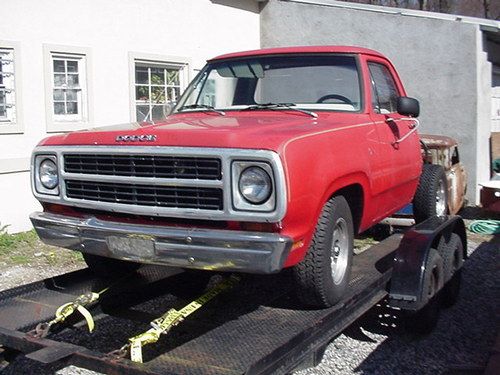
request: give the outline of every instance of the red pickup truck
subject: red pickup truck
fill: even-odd
[[[143,263],[159,264],[194,270],[231,271],[254,273],[272,273],[292,267],[299,297],[308,305],[329,306],[337,302],[347,288],[353,256],[353,235],[369,228],[411,202],[419,184],[423,165],[417,131],[418,100],[409,98],[391,62],[378,52],[358,47],[321,46],[266,49],[224,55],[210,60],[189,86],[166,119],[156,123],[146,122],[52,136],[44,140],[35,148],[32,158],[32,190],[44,209],[31,215],[35,229],[44,242],[82,252],[89,266],[101,274],[128,272]],[[434,169],[422,180],[427,186],[420,186],[422,201],[414,207],[423,207],[426,215],[436,214],[437,201],[441,199],[443,175]]]

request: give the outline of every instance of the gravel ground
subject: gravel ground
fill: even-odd
[[[6,289],[25,284],[31,283],[31,282],[55,276],[80,269],[84,266],[81,264],[73,264],[75,265],[53,266],[50,267],[18,265],[7,268],[0,268],[0,291]]]
[[[431,335],[423,337],[412,336],[402,329],[400,319],[382,306],[375,307],[329,344],[322,361],[317,367],[298,372],[297,375],[343,374],[441,374],[452,368],[484,368],[497,333],[498,326],[499,269],[500,237],[496,238],[470,235],[468,252],[470,256],[464,267],[463,283],[459,302],[453,307],[443,311],[438,325]],[[53,374],[54,370],[51,366],[43,366],[23,358],[18,358],[1,371],[2,375],[35,373],[42,375]],[[63,375],[94,375],[98,373],[73,367],[69,367],[56,373]],[[0,278],[0,289],[6,286],[2,284],[5,279]],[[23,271],[13,270],[15,274]]]
[[[404,332],[401,326],[401,322],[386,309],[374,308],[350,327],[329,345],[322,361],[317,367],[300,372],[296,375],[350,374],[442,374],[453,368],[481,369],[485,367],[499,327],[499,307],[500,285],[499,271],[500,237],[487,242],[469,242],[468,251],[470,258],[464,265],[463,280],[459,302],[451,308],[442,311],[438,325],[431,334],[423,337],[416,337]]]

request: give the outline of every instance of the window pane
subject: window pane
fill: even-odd
[[[163,68],[151,68],[151,84],[162,85],[165,83],[164,74],[165,69]]]
[[[153,120],[160,120],[165,118],[166,117],[164,109],[164,108],[163,104],[162,106],[153,106],[152,115]]]
[[[64,100],[64,90],[56,89],[55,88],[53,95],[53,99],[58,101],[63,100]]]
[[[152,87],[151,90],[152,96],[151,101],[154,103],[165,103],[165,88],[163,87]]]
[[[0,91],[0,105],[5,104],[5,91],[1,90]]]
[[[67,61],[67,71],[70,72],[78,72],[78,62],[76,61]]]
[[[390,72],[386,66],[375,63],[370,63],[369,66],[370,73],[375,86],[376,95],[378,99],[379,110],[383,113],[392,113],[397,111],[397,105],[398,91]]]
[[[58,115],[62,115],[65,114],[65,110],[64,103],[62,102],[57,102],[55,103],[54,104],[54,114]]]
[[[61,86],[65,84],[66,84],[65,74],[54,74],[54,84],[56,87]]]
[[[0,106],[0,117],[6,117],[6,107],[4,106]]]
[[[73,87],[78,86],[79,84],[79,78],[78,74],[68,74],[68,86]]]
[[[180,96],[180,88],[176,87],[171,87],[169,88],[168,89],[168,101],[177,101]]]
[[[136,109],[137,121],[142,122],[142,121],[146,121],[146,117],[149,111],[149,106],[144,106],[140,105],[136,107]]]
[[[179,70],[168,70],[167,73],[167,84],[172,85],[180,85],[179,76]]]
[[[136,100],[140,100],[149,101],[149,91],[148,86],[136,86]]]
[[[54,72],[65,72],[64,61],[65,60],[53,60],[53,66]]]
[[[136,66],[136,83],[139,84],[148,84],[148,69],[145,67],[140,67]]]
[[[66,93],[66,100],[69,101],[77,101],[77,96],[78,90],[67,90]]]
[[[78,103],[76,102],[67,102],[66,105],[67,110],[67,114],[78,114]]]

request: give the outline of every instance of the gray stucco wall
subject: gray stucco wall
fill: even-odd
[[[484,148],[489,136],[488,103],[484,96],[488,97],[487,77],[488,63],[485,56],[478,56],[482,42],[479,26],[455,21],[381,13],[377,12],[272,0],[261,11],[261,47],[301,45],[355,45],[375,49],[386,55],[395,64],[409,95],[420,99],[422,132],[448,135],[456,138],[460,143],[462,159],[469,173],[468,200],[477,203],[478,179],[488,178],[488,150]],[[485,113],[478,114],[478,107]]]

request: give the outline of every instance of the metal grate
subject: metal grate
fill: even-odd
[[[173,186],[158,186],[93,182],[70,180],[66,180],[66,194],[68,198],[104,202],[133,205],[199,209],[212,210],[223,210],[223,198],[222,190],[218,188],[181,187]]]
[[[221,161],[216,158],[145,155],[80,154],[64,154],[64,168],[65,172],[70,173],[139,177],[166,178],[216,180],[221,180]]]

